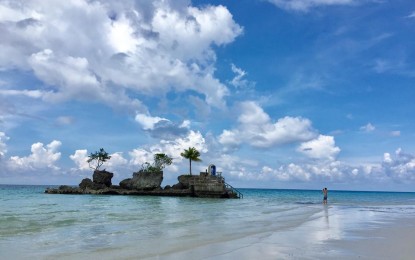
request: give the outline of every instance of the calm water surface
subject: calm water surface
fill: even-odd
[[[45,186],[32,186],[0,185],[0,259],[23,259],[27,258],[44,259],[84,257],[90,253],[121,252],[125,250],[136,253],[139,258],[151,257],[211,243],[234,240],[255,234],[272,231],[277,232],[300,226],[317,217],[327,215],[328,208],[321,205],[322,196],[321,191],[299,190],[282,190],[240,189],[245,198],[238,200],[137,196],[60,195],[44,194]],[[347,210],[352,208],[355,212],[383,212],[390,215],[415,216],[415,193],[365,192],[329,191],[329,207],[338,210]]]

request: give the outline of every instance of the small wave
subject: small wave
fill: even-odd
[[[319,202],[305,201],[307,202],[295,202],[295,204],[306,205],[311,205],[322,204]]]

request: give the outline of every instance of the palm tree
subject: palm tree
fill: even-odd
[[[181,153],[181,156],[187,159],[189,159],[190,171],[190,175],[192,175],[192,171],[191,162],[194,161],[201,161],[200,157],[199,159],[200,153],[197,149],[193,147],[189,147],[189,149],[185,149],[184,152]]]

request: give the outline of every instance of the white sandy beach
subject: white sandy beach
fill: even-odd
[[[285,225],[282,229],[256,233],[235,239],[217,237],[214,242],[208,240],[205,245],[193,246],[188,244],[176,245],[172,251],[161,245],[166,241],[160,241],[160,247],[149,248],[145,254],[136,247],[122,248],[110,248],[86,254],[82,253],[66,255],[55,255],[62,259],[174,259],[240,259],[332,259],[392,259],[409,260],[414,259],[415,253],[414,243],[415,239],[415,219],[407,215],[400,217],[395,213],[375,211],[371,209],[343,208],[332,206],[322,206],[322,210],[300,225]]]
[[[328,206],[321,214],[317,214],[315,218],[299,226],[276,231],[262,233],[235,240],[211,244],[187,250],[159,255],[150,259],[409,259],[414,259],[415,255],[415,218],[396,218],[396,215],[389,219],[387,214],[371,211],[341,210],[337,208]]]
[[[83,254],[59,255],[59,259],[185,259],[294,259],[392,259],[409,260],[414,259],[415,253],[414,243],[415,239],[415,219],[406,214],[405,217],[399,217],[395,212],[391,217],[390,212],[380,212],[355,208],[345,209],[329,206],[322,206],[323,210],[313,216],[306,222],[298,226],[293,223],[281,229],[272,231],[255,233],[238,239],[218,238],[213,242],[208,242],[204,245],[192,247],[188,244],[184,244],[180,247],[176,245],[174,250],[163,251],[166,247],[152,248],[144,254],[135,248],[116,248],[101,250],[91,254]]]
[[[408,259],[415,259],[415,249],[414,245],[415,237],[415,219],[400,219],[388,223],[384,223],[370,228],[366,230],[356,230],[352,232],[354,238],[327,242],[327,247],[332,248],[336,248],[339,252],[339,257],[335,257],[338,259]]]

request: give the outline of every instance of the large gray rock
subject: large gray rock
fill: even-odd
[[[79,188],[83,190],[89,189],[94,190],[98,190],[107,188],[107,186],[105,184],[101,183],[96,183],[91,180],[92,179],[86,178],[84,179],[83,179],[79,185]]]
[[[129,178],[122,180],[119,184],[119,185],[121,188],[130,190],[133,189],[132,186],[132,181],[131,181],[132,179],[130,178]]]
[[[113,176],[113,173],[105,171],[106,170],[101,171],[97,170],[95,170],[93,174],[93,182],[96,184],[101,184],[107,187],[109,187],[112,185],[111,180]]]
[[[180,185],[181,184],[182,189],[188,189],[190,186],[190,182],[191,182],[195,181],[193,180],[200,177],[199,176],[193,175],[181,175],[177,177]]]
[[[178,190],[187,189],[183,184],[179,182],[180,183],[174,184],[171,188],[171,189]]]
[[[84,190],[87,188],[91,188],[93,185],[93,183],[91,179],[87,178],[86,178],[84,179],[83,179],[79,185],[79,189],[80,187],[83,191]]]
[[[162,171],[158,172],[140,172],[142,171],[133,173],[133,178],[126,179],[120,182],[120,186],[121,188],[133,190],[131,189],[140,190],[152,190],[160,188],[163,178],[163,173]]]

